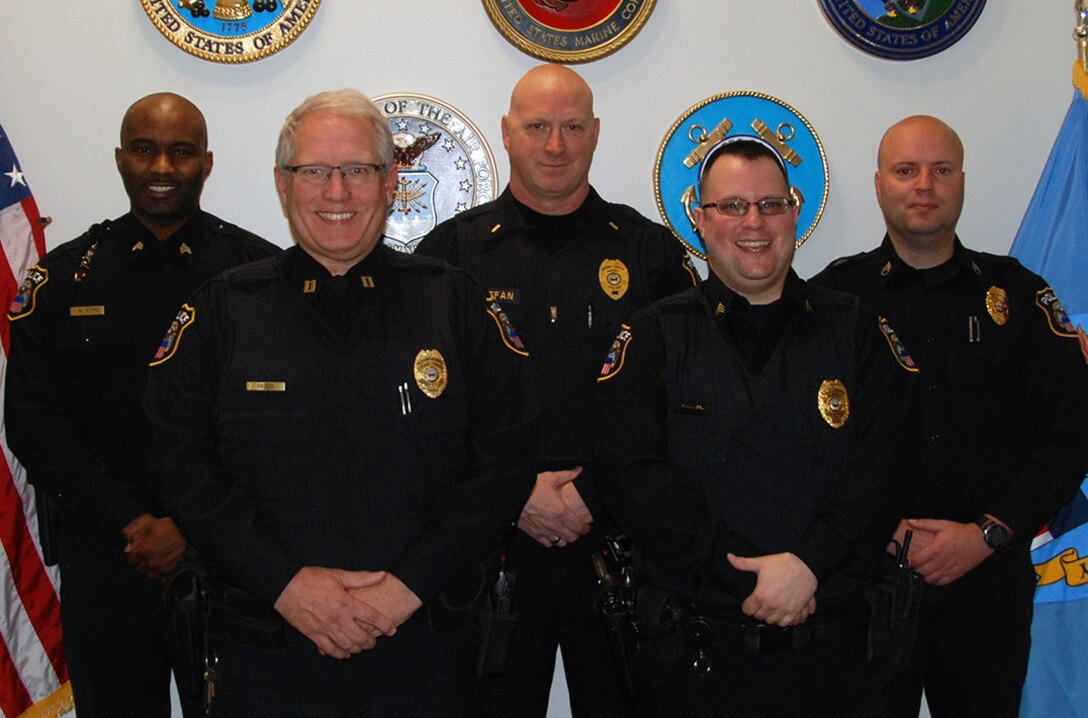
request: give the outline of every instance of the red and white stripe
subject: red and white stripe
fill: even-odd
[[[27,483],[24,469],[13,457],[6,443],[6,434],[0,424],[0,447],[4,455],[0,467],[0,538],[4,550],[0,558],[0,671],[0,712],[9,718],[22,715],[56,716],[71,709],[71,696],[63,653],[58,593],[59,577],[55,567],[44,566],[37,540],[37,524],[32,489]],[[35,263],[45,249],[44,234],[33,197],[0,209],[0,243],[3,253],[0,269],[0,339],[3,351],[0,361],[0,408],[2,404],[9,340],[9,330],[6,312],[28,267]]]

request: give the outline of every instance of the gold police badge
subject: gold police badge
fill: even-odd
[[[818,393],[818,407],[821,415],[830,426],[836,429],[841,428],[847,420],[850,412],[849,399],[845,386],[839,379],[825,380],[821,383]]]
[[[244,63],[262,59],[278,52],[299,37],[316,13],[322,0],[140,0],[149,18],[163,35],[181,50],[205,60],[222,63]]]
[[[442,354],[436,349],[428,349],[418,351],[414,361],[414,377],[419,388],[426,396],[434,399],[442,394],[447,384],[447,368]]]
[[[1007,293],[1004,289],[996,286],[991,286],[987,292],[985,301],[988,313],[997,325],[1002,326],[1006,324],[1009,318],[1009,309]]]
[[[599,268],[599,282],[603,291],[614,300],[619,300],[625,295],[629,286],[629,273],[625,264],[620,259],[604,259]]]

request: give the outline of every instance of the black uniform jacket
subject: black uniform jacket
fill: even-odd
[[[628,206],[605,202],[593,189],[580,209],[562,218],[539,215],[517,203],[508,187],[498,200],[466,211],[436,227],[422,242],[416,252],[436,256],[468,271],[503,305],[524,340],[543,400],[539,470],[565,469],[588,463],[592,453],[592,421],[595,396],[594,379],[621,323],[637,310],[653,301],[694,286],[698,277],[681,245],[665,227],[652,222]],[[583,498],[596,516],[596,495],[586,474],[577,483]]]
[[[699,286],[639,312],[621,334],[598,382],[603,399],[598,421],[600,485],[607,508],[657,569],[653,578],[704,604],[736,606],[754,589],[754,574],[732,570],[725,554],[753,556],[789,551],[803,560],[819,580],[818,598],[855,594],[873,570],[898,517],[907,485],[896,469],[898,438],[908,409],[914,371],[908,355],[852,296],[806,285],[791,270],[782,298],[772,308],[778,338],[751,372],[751,343],[743,340],[731,316],[756,310],[713,276]]]
[[[121,531],[131,520],[145,513],[162,514],[148,487],[147,462],[150,434],[140,403],[149,361],[179,305],[202,282],[224,269],[279,253],[279,247],[201,210],[166,240],[160,242],[131,214],[93,226],[86,234],[49,252],[31,270],[9,313],[12,349],[7,371],[5,414],[9,446],[27,469],[30,482],[119,546],[123,543]]]
[[[1026,554],[1031,538],[1076,491],[1088,469],[1088,369],[1075,332],[1046,280],[1022,267],[1016,259],[971,251],[957,241],[952,259],[943,266],[920,273],[900,260],[887,236],[879,249],[835,261],[811,281],[858,295],[866,306],[888,318],[922,370],[915,416],[909,427],[916,447],[909,456],[913,470],[919,473],[917,494],[909,516],[971,522],[988,512],[1012,527],[1014,547]]]
[[[477,568],[517,514],[532,485],[531,448],[536,441],[534,404],[525,392],[523,349],[506,317],[464,273],[436,260],[399,254],[380,245],[342,278],[334,278],[303,251],[294,247],[279,257],[230,272],[205,285],[180,312],[149,377],[146,405],[155,433],[155,465],[161,473],[160,496],[186,534],[224,578],[271,605],[298,570],[305,565],[391,571],[425,602]]]

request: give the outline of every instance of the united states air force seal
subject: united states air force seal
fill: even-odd
[[[493,200],[497,192],[494,158],[487,143],[475,125],[459,111],[442,101],[425,95],[411,94],[389,94],[374,97],[373,101],[386,117],[394,139],[394,153],[398,176],[393,202],[389,209],[383,242],[387,245],[402,252],[413,252],[424,236],[440,222],[471,207]]]
[[[317,11],[321,0],[141,0],[146,13],[163,35],[179,48],[202,59],[223,63],[244,63],[262,59],[279,51],[295,40],[304,30]]]
[[[954,44],[969,31],[983,10],[986,0],[820,0],[820,6],[826,18],[837,32],[861,50],[880,57],[896,60],[912,60],[935,54]]]
[[[643,27],[651,14],[656,0],[483,0],[483,4],[492,23],[509,42],[525,53],[541,59],[564,63],[588,62],[613,53],[632,39]]]
[[[712,147],[727,136],[740,134],[757,135],[773,145],[787,163],[792,194],[801,202],[797,231],[797,247],[801,246],[811,234],[823,213],[829,190],[828,164],[822,144],[809,122],[791,106],[766,94],[750,92],[730,92],[709,97],[685,111],[669,130],[659,150],[654,170],[654,184],[658,208],[665,222],[690,252],[705,260],[705,244],[696,231],[693,208],[699,202],[697,180],[699,164]]]

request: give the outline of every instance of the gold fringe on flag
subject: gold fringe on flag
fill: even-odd
[[[49,696],[36,703],[21,714],[18,718],[57,718],[74,710],[74,701],[70,682],[66,682]]]
[[[1073,82],[1074,88],[1078,90],[1084,99],[1088,101],[1088,72],[1083,64],[1078,60],[1074,62],[1073,75]]]

